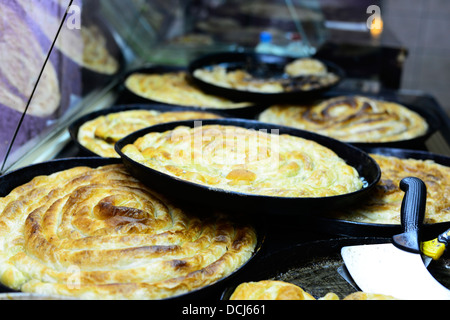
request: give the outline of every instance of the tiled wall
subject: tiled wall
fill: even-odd
[[[409,55],[406,61],[402,81],[402,88],[422,90],[434,96],[450,117],[450,0],[383,0],[381,6],[381,14],[385,27],[390,29],[398,39],[409,51]]]

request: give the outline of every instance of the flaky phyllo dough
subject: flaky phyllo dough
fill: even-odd
[[[132,73],[125,81],[125,86],[133,93],[144,98],[159,102],[190,107],[196,107],[218,109],[230,109],[246,107],[252,104],[245,102],[240,103],[232,101],[219,96],[208,94],[204,92],[188,80],[187,72],[183,71],[177,71],[160,74]]]
[[[253,228],[233,222],[228,216],[212,212],[206,217],[191,214],[150,190],[128,174],[122,165],[115,164],[97,168],[77,167],[46,176],[40,176],[10,192],[6,197],[0,198],[0,279],[3,284],[17,290],[48,295],[59,295],[91,299],[157,299],[179,295],[215,282],[242,266],[253,254],[256,244],[256,234]]]
[[[420,115],[404,106],[397,103],[378,100],[363,96],[341,96],[319,101],[315,103],[302,105],[273,105],[260,114],[259,121],[283,125],[314,132],[348,142],[389,142],[413,139],[425,135],[429,127],[425,119]]]
[[[125,136],[143,128],[162,123],[177,121],[197,119],[204,119],[221,118],[217,114],[199,111],[178,111],[162,112],[155,110],[135,109],[109,113],[95,118],[86,122],[79,128],[77,137],[80,144],[96,154],[105,157],[119,157],[114,148],[116,142]]]
[[[169,131],[149,133],[123,148],[122,152],[132,159],[153,169],[178,178],[213,188],[250,194],[285,197],[321,197],[339,195],[353,192],[363,188],[363,182],[356,169],[349,165],[331,150],[313,141],[293,136],[223,125],[204,125],[192,128],[181,126]]]
[[[339,296],[333,292],[329,292],[324,296],[317,299],[309,293],[299,286],[288,282],[276,280],[260,280],[262,281],[250,282],[245,282],[238,285],[230,297],[230,300],[340,300]],[[390,295],[368,293],[357,291],[344,297],[343,300],[398,300]]]
[[[399,186],[402,179],[408,176],[413,176],[419,178],[425,183],[427,190],[426,207],[424,223],[437,223],[450,221],[450,167],[439,164],[431,160],[407,159],[376,154],[370,154],[379,165],[382,173],[380,181],[376,185],[374,189],[370,191],[368,198],[364,202],[347,208],[338,212],[329,212],[327,216],[340,219],[358,222],[384,224],[400,224],[400,214],[402,201],[404,197],[404,193]]]

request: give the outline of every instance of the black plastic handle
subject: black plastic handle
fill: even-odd
[[[403,250],[415,253],[420,253],[420,240],[421,236],[420,232],[424,218],[426,206],[426,186],[424,182],[418,178],[412,177],[406,177],[400,181],[400,187],[405,193],[401,207],[401,224],[403,229],[403,233],[393,236],[393,244]]]

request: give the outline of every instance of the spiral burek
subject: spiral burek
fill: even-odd
[[[307,105],[273,105],[260,114],[259,120],[264,122],[280,124],[314,132],[347,142],[388,142],[412,139],[426,134],[429,126],[425,119],[419,114],[398,103],[378,100],[362,96],[339,96]]]
[[[28,183],[17,188],[4,198],[0,198],[0,281],[9,287],[27,292],[64,295],[86,298],[141,299],[157,299],[185,293],[213,282],[232,272],[250,258],[256,245],[256,233],[250,226],[241,226],[224,214],[212,213],[206,217],[189,213],[151,190],[129,175],[121,165],[115,164],[97,168],[77,167],[46,176],[37,177]]]

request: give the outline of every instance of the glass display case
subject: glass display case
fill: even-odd
[[[127,65],[127,59],[120,42],[106,20],[99,15],[96,8],[78,1],[56,1],[40,2],[23,0],[25,1],[2,1],[1,19],[2,41],[0,47],[0,57],[2,64],[2,92],[0,106],[2,115],[0,154],[2,173],[15,163],[34,157],[38,160],[51,158],[55,150],[57,135],[66,128],[70,120],[82,113],[90,104],[94,103],[110,89]]]
[[[397,89],[403,61],[408,53],[386,29],[380,37],[361,30],[368,16],[364,11],[367,3],[348,3],[338,5],[332,1],[302,0],[244,1],[230,0],[214,1],[204,0],[176,1],[141,0],[125,1],[78,0],[74,1],[53,0],[47,3],[23,0],[4,0],[2,10],[3,41],[1,46],[2,72],[2,122],[0,154],[2,172],[30,163],[54,157],[68,142],[67,127],[73,119],[87,112],[114,104],[120,92],[120,84],[126,71],[149,64],[186,66],[193,59],[208,53],[257,51],[295,57],[313,55],[333,61],[344,67],[348,75],[339,88],[363,90]],[[444,140],[440,135],[436,151],[447,152]],[[347,31],[353,40],[345,42]],[[356,47],[354,43],[364,43],[363,47]],[[361,62],[355,69],[355,59]],[[353,13],[344,8],[353,8]]]

